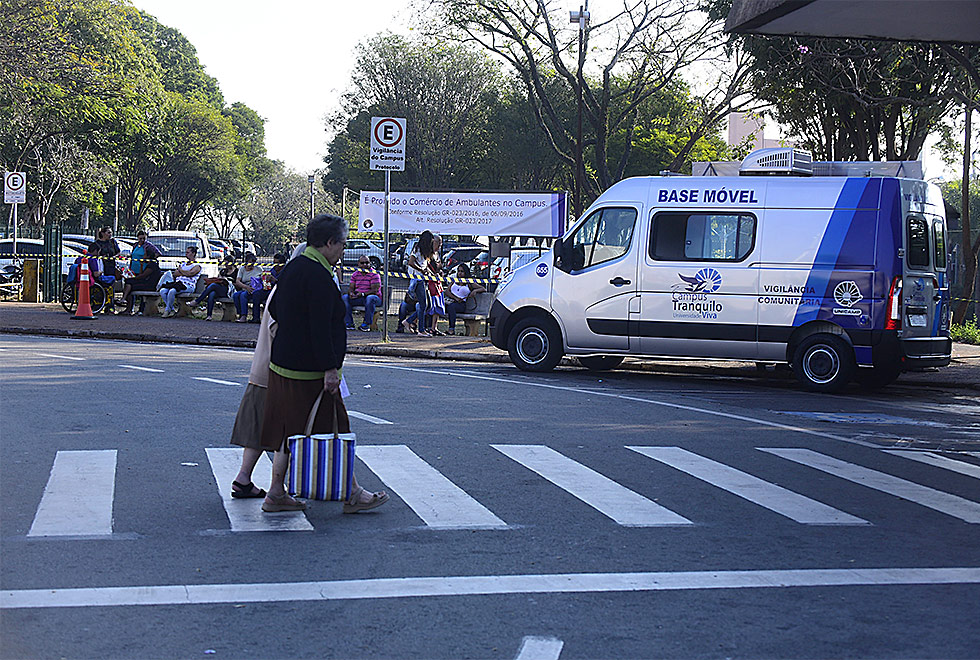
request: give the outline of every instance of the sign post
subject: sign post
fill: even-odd
[[[406,120],[402,118],[384,117],[371,117],[371,144],[369,162],[370,170],[383,170],[385,174],[384,209],[384,269],[382,289],[383,303],[383,315],[382,342],[388,342],[388,311],[391,301],[383,297],[388,295],[389,271],[389,217],[390,171],[404,171],[405,165]]]
[[[16,263],[17,255],[17,219],[18,205],[26,202],[26,174],[23,172],[4,172],[4,203],[13,205],[12,213],[13,225],[13,259]]]

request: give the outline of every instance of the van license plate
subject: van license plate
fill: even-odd
[[[910,314],[909,317],[909,325],[912,327],[926,327],[927,323],[927,316],[923,314]]]

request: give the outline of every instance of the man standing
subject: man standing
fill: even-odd
[[[380,305],[382,301],[380,296],[381,280],[380,275],[373,269],[367,256],[360,256],[358,263],[358,267],[351,275],[347,292],[342,296],[346,309],[345,323],[348,330],[354,329],[353,308],[363,306],[365,310],[364,321],[359,327],[360,331],[368,332],[373,319],[376,306]]]

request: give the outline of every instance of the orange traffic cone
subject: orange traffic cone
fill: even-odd
[[[72,319],[85,320],[93,320],[95,319],[90,302],[90,274],[88,266],[88,257],[83,256],[80,263],[78,279],[78,303],[75,315],[71,317]]]

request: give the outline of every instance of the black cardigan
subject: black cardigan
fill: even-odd
[[[271,362],[279,367],[300,371],[322,371],[341,368],[346,350],[345,308],[338,288],[329,271],[320,263],[301,255],[289,262],[280,274],[276,290],[269,307],[270,314],[278,325],[271,349]]]

